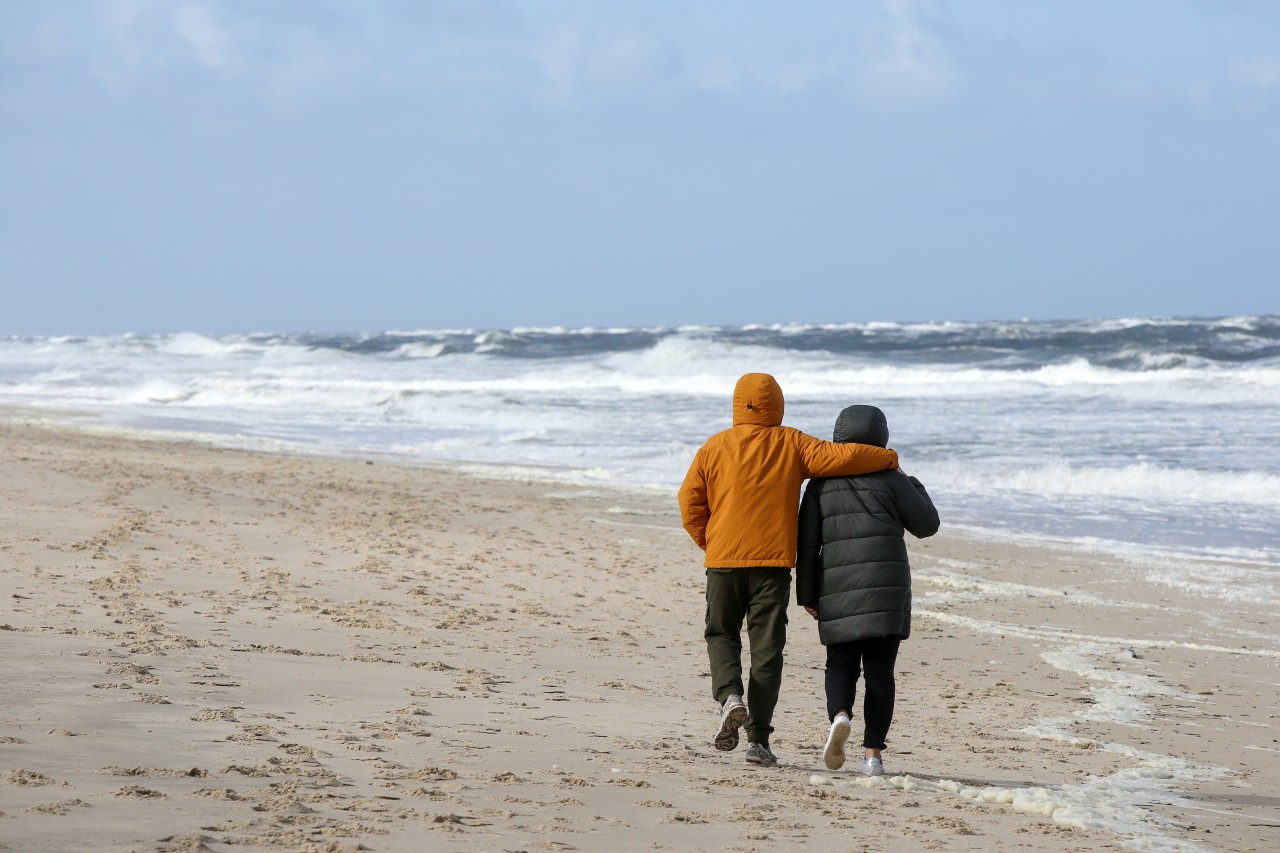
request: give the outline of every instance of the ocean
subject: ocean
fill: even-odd
[[[507,476],[539,477],[584,487],[605,485],[671,491],[672,498],[698,445],[730,423],[732,387],[742,372],[771,372],[786,393],[786,424],[826,439],[842,406],[865,402],[883,408],[904,469],[926,483],[946,523],[997,534],[1074,542],[1113,553],[1164,554],[1275,566],[1280,556],[1280,315],[1223,318],[717,326],[585,329],[411,330],[350,334],[230,334],[10,337],[0,339],[0,405],[38,418],[275,451],[392,457]],[[1222,596],[1277,594],[1275,571],[1221,585]]]

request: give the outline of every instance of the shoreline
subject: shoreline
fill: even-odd
[[[416,462],[268,453],[3,421],[0,477],[12,527],[0,591],[13,604],[0,633],[10,650],[14,698],[0,720],[0,751],[10,769],[0,785],[0,838],[19,851],[52,839],[83,850],[420,849],[422,833],[449,849],[723,849],[840,849],[896,836],[904,849],[1062,849],[1263,850],[1280,822],[1280,727],[1255,696],[1280,682],[1273,602],[1208,602],[1193,589],[1151,583],[1148,568],[1050,543],[1014,542],[952,530],[908,545],[916,575],[916,626],[899,662],[899,708],[889,740],[887,788],[822,768],[821,647],[805,614],[794,606],[775,745],[784,767],[755,771],[709,745],[715,714],[703,672],[700,553],[680,528],[673,497],[598,484],[488,479]]]
[[[31,408],[0,403],[0,423],[75,432],[122,440],[194,446],[273,456],[356,461],[368,460],[413,469],[433,470],[486,480],[536,483],[650,498],[674,493],[680,483],[641,483],[585,476],[589,468],[481,460],[433,460],[405,451],[318,445],[267,437],[248,437],[212,432],[195,432],[127,426],[100,419],[101,412]],[[994,526],[983,520],[948,521],[948,528],[968,538],[1005,542],[1018,546],[1074,549],[1097,554],[1101,558],[1125,560],[1202,561],[1275,568],[1280,575],[1280,564],[1267,554],[1217,545],[1195,548],[1045,531],[1031,532],[1011,526]]]

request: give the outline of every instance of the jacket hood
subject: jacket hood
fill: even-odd
[[[784,399],[782,391],[776,380],[770,374],[750,373],[742,376],[736,384],[733,399],[733,426],[748,425],[777,426],[782,423],[784,410]]]
[[[878,407],[867,405],[856,405],[845,408],[839,415],[835,424],[833,440],[838,443],[857,443],[887,448],[889,434],[886,417]]]

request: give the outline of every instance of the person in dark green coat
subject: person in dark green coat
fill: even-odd
[[[797,603],[819,622],[819,637],[827,651],[825,682],[830,727],[823,762],[834,771],[845,764],[844,745],[850,735],[852,712],[860,671],[864,678],[864,774],[883,775],[882,751],[892,719],[895,694],[894,668],[900,642],[910,636],[911,602],[911,574],[903,530],[923,539],[939,529],[939,515],[922,483],[897,469],[854,476],[814,479],[807,486],[800,505],[797,563]],[[842,410],[835,424],[834,442],[887,446],[888,421],[878,407],[857,404]]]

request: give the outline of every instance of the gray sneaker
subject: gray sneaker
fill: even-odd
[[[778,762],[776,757],[768,747],[757,743],[750,743],[745,754],[745,759],[747,763],[755,766],[766,767],[778,767]]]
[[[882,760],[878,758],[868,758],[864,760],[862,772],[867,776],[883,776],[885,772]]]
[[[724,751],[731,751],[737,748],[739,740],[738,730],[746,722],[748,715],[748,710],[741,697],[737,695],[730,695],[726,700],[722,708],[720,719],[720,728],[714,739],[714,744],[717,750]]]

